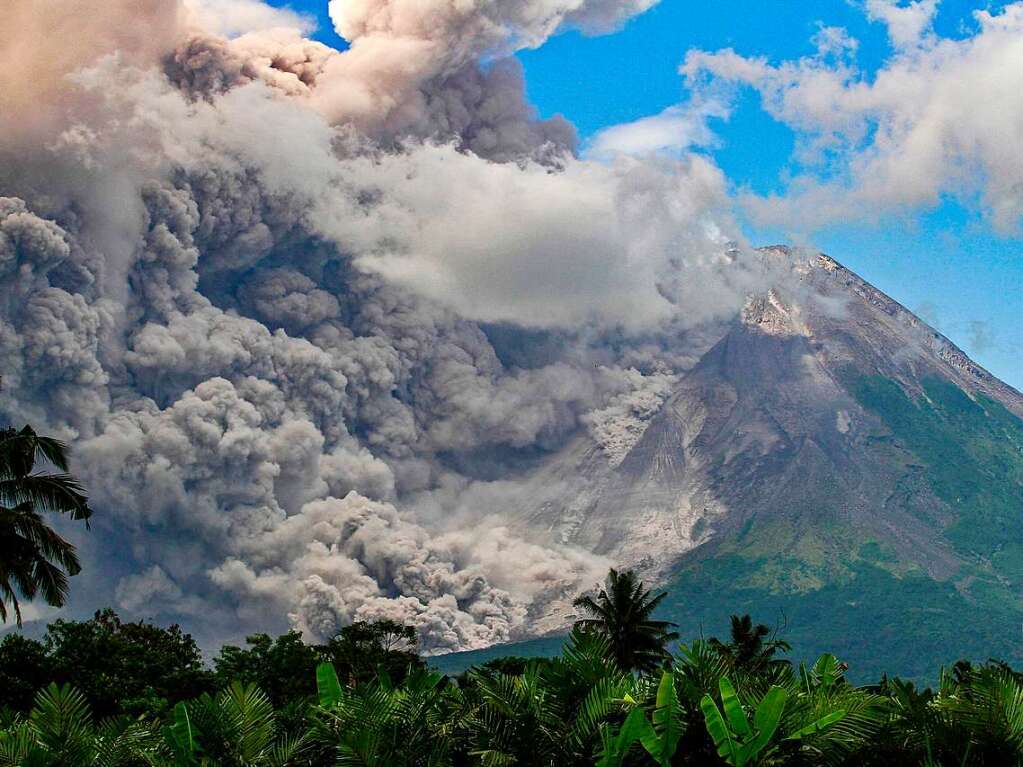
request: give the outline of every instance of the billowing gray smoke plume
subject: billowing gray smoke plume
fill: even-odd
[[[555,621],[575,592],[594,583],[607,563],[583,552],[554,547],[512,524],[529,464],[586,428],[613,454],[659,406],[684,359],[678,341],[682,329],[732,312],[757,276],[750,260],[733,247],[724,179],[703,157],[578,159],[573,128],[560,117],[541,121],[524,100],[521,69],[507,55],[568,27],[604,32],[651,4],[650,0],[331,1],[331,15],[352,47],[343,53],[303,38],[302,19],[251,0],[81,0],[71,21],[61,4],[16,0],[0,16],[0,413],[69,439],[98,514],[96,530],[82,538],[87,564],[75,590],[136,615],[178,617],[212,637],[291,624],[320,640],[351,620],[390,617],[416,625],[430,651],[475,647],[517,637]]]

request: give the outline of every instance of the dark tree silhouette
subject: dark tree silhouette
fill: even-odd
[[[43,519],[42,512],[49,511],[68,515],[75,520],[87,521],[92,514],[82,488],[75,478],[67,473],[68,446],[55,439],[39,436],[27,425],[20,431],[10,428],[0,430],[0,619],[6,620],[9,604],[20,626],[22,618],[18,596],[29,601],[39,594],[51,606],[63,606],[68,592],[68,576],[78,574],[80,567],[74,546],[51,529]],[[59,471],[55,472],[35,470],[39,462],[49,463]]]
[[[59,619],[50,624],[43,641],[54,670],[54,682],[71,684],[84,695],[99,718],[124,714],[133,717],[141,715],[163,717],[175,703],[215,689],[213,674],[204,665],[202,654],[194,638],[175,624],[165,628],[144,621],[126,622],[109,608],[96,612],[90,620],[80,621]]]
[[[746,614],[742,616],[732,615],[730,619],[730,642],[725,643],[716,638],[710,638],[709,643],[719,655],[726,658],[732,667],[753,670],[761,669],[773,663],[786,662],[775,658],[778,652],[788,652],[791,648],[787,642],[772,637],[772,630],[764,624],[754,624],[750,615]]]
[[[324,659],[332,663],[340,676],[352,682],[372,680],[382,673],[397,684],[413,669],[422,669],[426,666],[416,652],[418,641],[415,629],[390,620],[370,621],[357,621],[345,627],[320,650]]]
[[[304,642],[299,631],[290,631],[275,639],[264,633],[247,636],[245,648],[229,645],[223,646],[214,661],[218,687],[226,687],[234,681],[255,685],[267,694],[274,706],[280,708],[293,701],[313,698],[316,692],[315,681],[315,670],[322,657],[317,648]]]
[[[603,587],[595,597],[587,595],[576,599],[573,605],[589,615],[574,624],[582,630],[607,637],[614,659],[623,670],[650,671],[662,665],[670,656],[667,646],[669,642],[678,638],[678,634],[670,630],[676,624],[652,619],[653,614],[666,594],[653,595],[632,571],[619,572],[611,568]]]

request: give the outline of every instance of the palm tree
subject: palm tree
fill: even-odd
[[[1023,677],[1003,663],[991,661],[975,667],[960,667],[952,671],[943,670],[936,693],[925,697],[926,710],[906,711],[902,729],[912,734],[910,741],[933,763],[944,765],[1023,765]]]
[[[441,675],[419,667],[412,667],[400,685],[393,685],[386,673],[371,681],[342,686],[331,663],[323,663],[317,669],[317,685],[319,705],[314,708],[309,735],[312,743],[321,747],[331,763],[343,767],[438,767],[451,764],[452,733],[462,720],[470,721],[471,712],[465,710],[461,691]]]
[[[306,745],[305,735],[280,734],[272,703],[266,695],[253,685],[234,682],[216,696],[205,693],[197,699],[178,703],[173,710],[171,722],[163,728],[164,740],[172,758],[155,763],[162,767],[287,767],[298,764]]]
[[[648,700],[651,686],[645,679],[622,670],[612,657],[607,637],[575,628],[565,646],[561,656],[549,659],[529,659],[517,674],[486,666],[470,670],[459,684],[462,710],[455,736],[463,752],[478,758],[482,765],[514,764],[523,767],[593,767],[595,754],[610,723],[618,723],[624,699]]]
[[[67,473],[67,445],[53,438],[39,436],[28,425],[20,431],[10,428],[0,430],[0,620],[6,620],[8,602],[12,607],[20,627],[22,618],[18,596],[30,600],[39,594],[52,606],[63,606],[68,592],[68,576],[78,574],[80,567],[74,546],[51,529],[43,520],[41,512],[50,511],[69,515],[73,520],[87,521],[92,513],[82,488],[75,478]],[[45,461],[57,469],[57,473],[35,470],[37,461]]]
[[[791,648],[787,642],[771,637],[771,629],[763,624],[753,624],[751,616],[747,614],[742,616],[732,615],[730,619],[730,628],[731,642],[725,643],[716,638],[710,638],[709,645],[732,665],[736,669],[758,670],[774,664],[788,664],[785,660],[775,659],[777,652],[788,652]]]
[[[578,628],[605,636],[608,640],[612,655],[623,670],[651,671],[662,665],[670,656],[667,646],[670,641],[678,639],[678,634],[669,630],[676,624],[650,619],[657,607],[666,596],[663,592],[655,596],[644,585],[633,571],[620,572],[611,568],[604,585],[595,598],[588,595],[575,599],[574,606],[591,616],[575,622]]]
[[[51,684],[38,692],[33,709],[27,717],[18,716],[0,728],[0,767],[137,767],[143,764],[155,764],[161,742],[158,735],[145,721],[118,717],[95,723],[84,695],[68,685]]]

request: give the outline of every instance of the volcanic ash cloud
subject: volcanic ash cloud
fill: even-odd
[[[341,53],[303,37],[305,20],[254,2],[82,2],[72,25],[57,6],[17,0],[4,14],[0,129],[0,347],[3,417],[61,435],[75,445],[75,464],[100,513],[85,546],[84,594],[115,602],[129,614],[179,616],[211,638],[290,624],[321,640],[351,620],[390,617],[416,625],[430,651],[477,647],[522,636],[596,580],[607,563],[586,553],[544,544],[508,524],[513,486],[525,459],[557,449],[582,428],[636,432],[659,404],[680,363],[678,340],[683,328],[731,313],[760,275],[733,240],[723,177],[705,158],[580,160],[573,128],[561,118],[541,120],[524,100],[521,69],[505,55],[572,26],[592,34],[612,29],[650,2],[331,3],[332,17],[352,48]]]

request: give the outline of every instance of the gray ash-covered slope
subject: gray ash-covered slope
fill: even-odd
[[[1015,655],[1023,643],[1023,425],[1023,396],[972,362],[961,350],[900,305],[831,259],[777,248],[764,251],[765,258],[792,264],[792,275],[767,294],[749,301],[742,314],[684,375],[632,446],[609,453],[583,435],[537,475],[542,500],[527,515],[530,525],[549,528],[555,538],[597,551],[670,587],[670,616],[692,630],[719,626],[729,611],[751,611],[762,620],[784,620],[798,647],[808,652],[825,647],[845,652],[867,672],[888,668],[924,674],[932,662],[953,660],[955,655]]]

